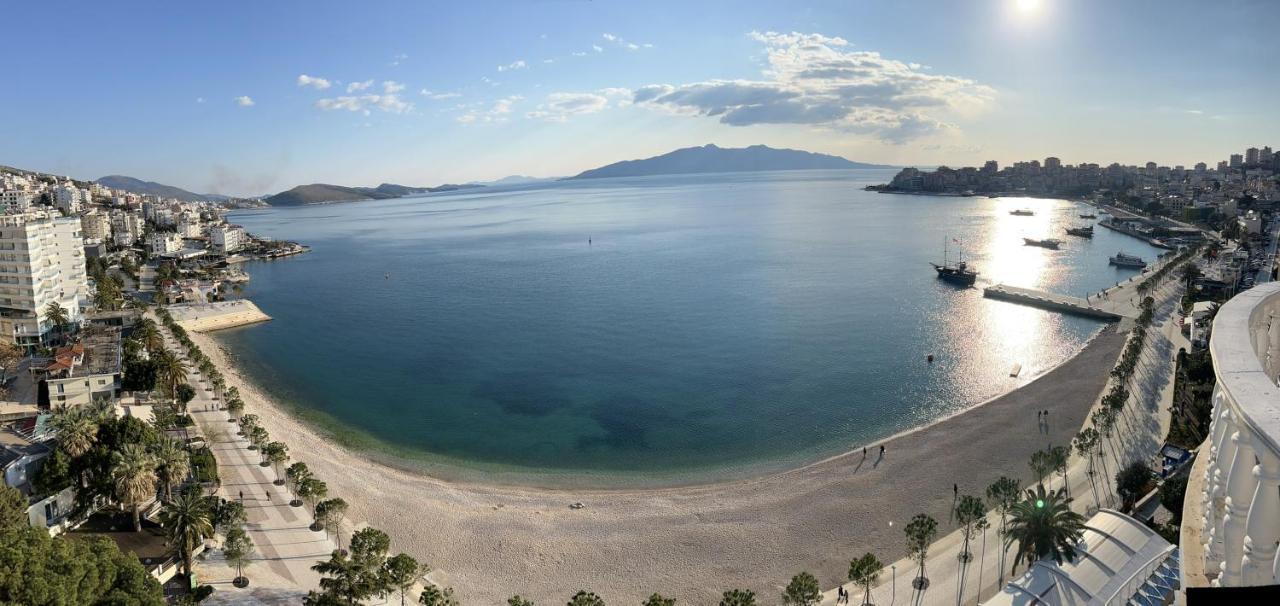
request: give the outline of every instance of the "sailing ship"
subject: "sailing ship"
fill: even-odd
[[[959,260],[954,264],[948,263],[947,252],[947,244],[944,239],[944,259],[942,264],[930,263],[935,269],[939,279],[955,284],[966,286],[972,286],[975,282],[978,275],[976,271],[969,269],[967,264],[963,259],[963,249],[961,249]]]

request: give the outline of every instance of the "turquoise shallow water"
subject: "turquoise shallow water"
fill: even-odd
[[[1063,235],[1084,207],[1067,201],[886,195],[862,191],[863,184],[887,181],[893,171],[806,171],[607,180],[393,200],[242,212],[233,217],[253,233],[303,242],[314,249],[308,255],[246,265],[254,280],[244,291],[275,321],[219,334],[247,372],[269,391],[331,427],[359,434],[411,459],[450,461],[464,468],[662,476],[792,465],[859,445],[931,421],[1017,387],[1078,351],[1100,323],[984,299],[978,289],[960,290],[937,280],[927,262],[940,259],[944,240],[959,240],[984,283],[1001,282],[1083,296],[1134,274],[1107,266],[1107,256],[1121,249],[1153,260],[1158,250],[1100,227],[1092,242]],[[1059,251],[1023,246],[1022,236],[1063,238]],[[1034,208],[1035,217],[1010,216],[1009,209]],[[1024,366],[1020,378],[1007,376],[1014,363]]]

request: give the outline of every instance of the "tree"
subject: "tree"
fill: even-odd
[[[426,606],[458,606],[458,602],[454,596],[452,588],[439,588],[433,585],[428,585],[419,596],[419,603]]]
[[[329,560],[319,562],[311,567],[322,575],[320,582],[322,592],[332,602],[318,602],[355,604],[377,595],[385,595],[390,587],[384,571],[389,545],[389,537],[381,531],[373,528],[363,528],[352,536],[350,555],[337,550],[332,553]]]
[[[244,587],[248,585],[248,579],[244,576],[243,569],[251,563],[251,556],[255,547],[251,539],[243,529],[237,526],[230,529],[227,533],[223,546],[224,557],[228,564],[235,568],[237,575],[233,582],[236,587]]]
[[[718,606],[756,606],[756,601],[754,592],[750,590],[738,589],[732,589],[724,592]]]
[[[386,560],[383,568],[385,576],[390,587],[400,593],[401,601],[401,606],[404,606],[406,597],[408,593],[416,582],[420,574],[424,573],[426,567],[420,564],[412,557],[403,552]]]
[[[106,310],[118,310],[124,300],[119,286],[114,280],[106,279],[97,279],[94,296],[94,303],[99,309]]]
[[[73,459],[79,457],[89,451],[94,445],[98,429],[98,423],[89,413],[89,409],[81,408],[69,408],[65,406],[61,406],[54,410],[50,423],[57,437],[57,447]]]
[[[313,477],[308,477],[299,485],[298,494],[307,504],[312,511],[314,520],[316,513],[316,507],[319,502],[327,496],[327,486],[325,482]],[[318,519],[312,525],[312,530],[320,530]]]
[[[1131,509],[1138,499],[1145,493],[1153,478],[1153,473],[1150,467],[1143,461],[1134,461],[1117,473],[1116,478],[1116,484],[1117,492],[1122,500],[1122,509],[1127,512]]]
[[[1095,479],[1095,462],[1094,452],[1099,444],[1098,432],[1092,426],[1081,430],[1073,439],[1072,444],[1078,456],[1085,457],[1087,461],[1087,472],[1091,485],[1091,490],[1095,499],[1095,508],[1101,509],[1101,504]]]
[[[230,420],[234,421],[238,419],[245,409],[245,403],[238,397],[234,397],[227,400],[226,407],[229,414]]]
[[[972,555],[969,549],[972,538],[979,529],[978,523],[986,518],[986,512],[983,501],[978,497],[970,495],[962,495],[958,500],[955,510],[955,516],[961,530],[963,541],[958,559],[960,563],[960,579],[958,585],[959,596],[963,595],[968,563],[972,560]]]
[[[271,465],[276,476],[275,485],[283,485],[285,482],[282,476],[282,466],[289,460],[288,449],[287,445],[282,442],[274,441],[265,445],[262,450],[267,463]]]
[[[864,590],[864,606],[870,605],[870,593],[871,589],[879,579],[879,575],[883,565],[874,554],[868,552],[860,558],[851,561],[848,575],[848,579]]]
[[[1054,446],[1047,451],[1047,458],[1052,470],[1058,473],[1061,477],[1063,481],[1063,487],[1069,496],[1070,493],[1069,484],[1067,480],[1067,474],[1069,461],[1070,449],[1064,446]]]
[[[605,606],[604,600],[592,592],[580,590],[569,601],[567,606]]]
[[[0,532],[25,526],[29,524],[28,511],[29,503],[27,498],[17,489],[6,485],[0,485]]]
[[[158,519],[172,543],[176,545],[183,562],[183,571],[189,578],[191,573],[193,554],[197,546],[207,538],[212,537],[214,532],[209,500],[197,490],[185,490],[173,500],[165,503],[160,511]]]
[[[808,572],[801,572],[793,577],[782,593],[783,604],[790,606],[815,606],[821,599],[821,591],[817,579]]]
[[[922,591],[928,587],[928,579],[925,573],[925,568],[929,546],[930,546],[937,534],[937,521],[927,514],[920,513],[916,515],[904,528],[907,539],[908,556],[919,564],[919,574],[913,581],[913,587],[918,591]]]
[[[535,606],[532,601],[524,598],[517,594],[511,597],[507,601],[507,606]]]
[[[270,437],[266,429],[260,426],[254,426],[250,431],[248,436],[252,449],[260,449],[269,441]]]
[[[158,479],[155,471],[156,467],[154,458],[142,445],[133,443],[124,445],[122,449],[112,454],[111,476],[117,500],[132,510],[135,533],[141,531],[140,507],[145,501],[155,496]]]
[[[188,376],[188,369],[187,364],[171,351],[162,350],[154,358],[158,377],[167,388],[168,395],[176,400],[178,385],[186,381]],[[185,407],[180,406],[180,410],[185,411]]]
[[[302,482],[313,476],[305,463],[300,461],[292,464],[285,471],[286,485],[293,497],[292,505],[296,506],[301,504],[299,492]]]
[[[46,530],[24,526],[0,532],[0,602],[8,604],[56,604],[81,606],[125,604],[132,606],[163,606],[165,602],[159,582],[148,574],[136,556],[121,552],[111,539],[100,536],[86,536],[73,539],[62,537],[52,538]]]
[[[71,459],[61,449],[56,449],[50,456],[46,458],[32,481],[33,488],[38,496],[45,496],[54,494],[72,485],[74,481],[74,477],[71,467]]]
[[[173,489],[184,481],[190,470],[190,460],[189,453],[174,440],[167,438],[163,438],[153,451],[158,465],[157,469],[165,499],[172,499]]]
[[[642,604],[642,606],[675,606],[676,602],[676,598],[667,598],[658,593],[652,593]],[[533,606],[531,602],[522,606]],[[518,605],[514,605],[509,603],[509,606],[520,606]]]
[[[1042,486],[1037,486],[1035,490],[1027,490],[1023,500],[1014,505],[1005,538],[1005,547],[1016,545],[1013,571],[1025,560],[1028,565],[1043,559],[1052,559],[1058,564],[1075,559],[1075,547],[1082,538],[1084,527],[1084,517],[1070,509],[1071,498],[1065,496],[1064,490],[1048,491]]]
[[[1052,460],[1051,462],[1049,451],[1045,450],[1041,450],[1033,453],[1028,463],[1036,477],[1037,483],[1043,486],[1045,477],[1052,471]]]
[[[56,332],[58,337],[58,341],[61,342],[63,334],[64,328],[70,320],[66,310],[56,300],[48,304],[45,309],[45,314],[46,318],[52,325]]]
[[[316,516],[319,523],[323,526],[326,531],[333,530],[336,547],[341,550],[341,542],[340,537],[341,523],[348,508],[347,502],[340,497],[336,497],[319,502],[316,506]]]
[[[221,531],[225,535],[229,534],[232,529],[238,528],[247,522],[247,515],[243,503],[236,500],[226,499],[220,499],[213,512],[213,522],[216,529]]]
[[[182,383],[177,386],[176,397],[176,401],[180,410],[185,412],[189,403],[196,395],[196,391],[190,384]]]

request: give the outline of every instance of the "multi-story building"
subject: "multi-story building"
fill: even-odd
[[[1060,159],[1056,157],[1046,157],[1044,164],[1044,168],[1047,170],[1055,170],[1060,169],[1062,165]]]
[[[183,244],[183,239],[179,234],[172,232],[153,232],[149,237],[147,241],[148,248],[152,255],[157,256],[175,252],[181,249]]]
[[[0,205],[3,205],[5,212],[9,214],[20,214],[27,211],[36,201],[37,194],[33,192],[16,190],[0,191]]]
[[[114,210],[111,216],[111,228],[115,245],[124,247],[133,246],[141,235],[143,226],[143,221],[136,213],[123,210]]]
[[[1232,168],[1238,168],[1242,166],[1244,162],[1244,157],[1240,154],[1231,154],[1229,160],[1229,166]]]
[[[54,205],[68,215],[79,213],[82,197],[81,190],[68,183],[57,187],[52,190]]]
[[[244,229],[237,225],[224,224],[215,226],[210,229],[210,248],[216,252],[225,255],[238,251],[244,246],[247,240],[247,236]]]
[[[1244,160],[1247,165],[1256,165],[1259,163],[1260,151],[1258,148],[1254,148],[1250,147],[1246,151]]]
[[[90,209],[81,216],[82,232],[84,240],[90,240],[105,241],[111,237],[111,224],[107,216],[94,209]]]
[[[0,341],[16,344],[28,348],[48,343],[58,330],[66,328],[55,325],[48,317],[50,305],[56,302],[64,311],[68,324],[77,325],[81,322],[83,309],[88,299],[88,285],[85,269],[80,217],[60,217],[41,210],[24,214],[0,216]]]

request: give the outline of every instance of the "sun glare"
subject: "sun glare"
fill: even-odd
[[[1042,3],[1041,0],[1015,0],[1015,5],[1018,12],[1024,14],[1030,14],[1038,11]]]

